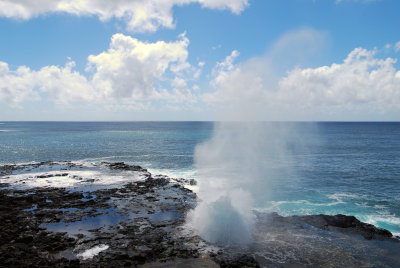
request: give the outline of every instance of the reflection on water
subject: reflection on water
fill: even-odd
[[[181,214],[175,212],[163,211],[153,213],[143,210],[137,213],[133,212],[126,213],[115,209],[114,207],[109,209],[98,209],[97,212],[102,214],[96,216],[90,217],[85,216],[79,221],[68,222],[64,221],[49,223],[43,223],[39,226],[45,228],[49,231],[58,232],[67,232],[71,236],[76,237],[80,234],[91,237],[91,230],[101,229],[102,232],[115,232],[115,227],[125,220],[132,220],[138,218],[146,218],[155,223],[158,222],[173,220],[181,217]],[[86,211],[84,210],[79,210],[75,208],[69,209],[60,209],[68,213],[80,211]]]

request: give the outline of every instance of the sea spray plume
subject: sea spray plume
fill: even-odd
[[[306,27],[286,33],[277,40],[265,54],[234,65],[234,59],[239,55],[239,51],[234,51],[215,67],[215,76],[210,85],[216,90],[202,96],[207,102],[219,104],[215,107],[215,118],[220,120],[244,122],[224,122],[215,124],[213,136],[210,140],[196,147],[194,159],[198,174],[199,190],[199,204],[188,216],[188,224],[208,241],[225,244],[238,244],[245,245],[252,242],[252,234],[255,218],[252,212],[253,208],[267,206],[269,194],[283,188],[282,184],[291,185],[296,182],[291,163],[293,149],[302,144],[301,137],[297,131],[297,125],[293,123],[267,123],[258,121],[271,120],[292,120],[308,114],[302,112],[302,101],[288,102],[286,96],[280,93],[280,82],[287,72],[299,66],[308,66],[310,61],[322,52],[327,37],[324,33]]]
[[[195,163],[198,173],[199,188],[198,195],[200,201],[198,205],[188,216],[188,223],[205,239],[211,242],[228,245],[234,244],[247,245],[252,241],[252,234],[255,218],[252,210],[257,203],[262,203],[268,196],[269,190],[269,183],[273,180],[286,178],[290,171],[287,167],[290,159],[287,149],[290,133],[290,124],[278,123],[248,122],[221,122],[215,123],[213,137],[208,141],[196,147],[195,154]]]
[[[190,216],[192,225],[201,236],[208,241],[219,244],[230,245],[235,244],[242,245],[247,245],[251,240],[252,229],[254,222],[253,214],[251,212],[251,206],[249,200],[251,204],[251,197],[247,192],[239,191],[236,194],[222,195],[215,201],[208,201],[202,200]]]

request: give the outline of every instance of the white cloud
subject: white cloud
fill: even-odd
[[[204,67],[205,63],[206,62],[201,61],[199,63],[198,61],[197,68],[196,67],[192,67],[193,75],[193,79],[197,80],[201,76],[203,67]]]
[[[226,9],[230,9],[233,13],[238,14],[243,11],[243,10],[247,5],[248,7],[248,0],[197,0],[202,6],[213,9],[221,9],[219,10]]]
[[[10,71],[8,64],[4,62],[0,62],[0,100],[3,100],[13,107],[18,107],[20,102],[26,101],[32,99],[39,99],[39,95],[34,90],[33,86],[35,83],[36,78],[29,68],[24,66],[19,67],[16,71]]]
[[[32,70],[25,66],[21,66],[12,71],[6,62],[0,62],[0,100],[16,108],[28,100],[48,99],[60,104],[77,103],[98,103],[109,109],[126,109],[141,110],[170,109],[174,111],[203,108],[205,103],[218,108],[227,116],[214,119],[293,120],[323,120],[333,113],[350,114],[355,111],[364,111],[384,113],[400,111],[400,72],[396,67],[396,58],[378,58],[378,50],[354,49],[343,62],[315,68],[305,68],[297,64],[303,60],[295,55],[304,55],[301,50],[293,54],[290,44],[297,46],[308,43],[316,52],[321,43],[320,32],[301,29],[308,32],[293,32],[283,35],[266,55],[235,64],[240,53],[235,50],[222,61],[217,63],[213,69],[210,85],[213,92],[197,85],[196,74],[204,64],[200,62],[192,67],[188,61],[188,50],[189,40],[182,34],[176,41],[168,42],[160,41],[152,43],[143,41],[121,34],[115,34],[111,39],[110,46],[105,52],[88,56],[87,73],[80,73],[74,69],[75,63],[69,60],[65,66],[46,66],[38,70]],[[284,55],[295,60],[287,72],[282,75],[279,69],[289,64]]]
[[[88,70],[94,70],[93,82],[93,86],[103,94],[105,98],[110,98],[119,99],[123,98],[146,99],[153,97],[157,94],[154,84],[155,79],[161,79],[167,70],[173,72],[177,72],[185,68],[189,65],[187,62],[188,53],[187,48],[189,41],[185,36],[181,36],[181,40],[169,43],[162,41],[151,43],[142,42],[134,38],[120,34],[115,34],[112,38],[110,48],[106,51],[97,55],[92,55],[88,57]]]
[[[86,77],[82,75],[78,72],[73,70],[75,63],[71,61],[62,68],[55,66],[48,66],[44,67],[37,72],[32,73],[36,76],[36,84],[39,90],[57,103],[62,104],[79,101],[96,101],[99,97]]]
[[[188,87],[187,83],[184,79],[176,77],[172,82],[171,84],[173,87],[173,102],[181,102],[192,101],[194,100],[191,92],[189,88]]]
[[[202,7],[214,9],[227,9],[236,14],[240,13],[248,4],[248,0],[114,0],[112,1],[106,0],[8,0],[2,0],[0,3],[0,17],[19,19],[29,19],[43,14],[54,13],[66,13],[81,16],[97,16],[100,20],[105,21],[114,18],[125,21],[128,29],[136,32],[155,31],[160,27],[170,28],[174,27],[172,8],[177,5],[183,5],[193,3],[199,3]]]
[[[293,67],[283,76],[276,76],[280,67],[275,55],[269,53],[265,56],[251,59],[236,65],[232,60],[240,53],[234,52],[222,62],[216,65],[214,78],[210,84],[216,91],[202,95],[203,100],[214,107],[221,119],[236,120],[324,120],[335,114],[346,114],[351,116],[360,111],[371,113],[390,113],[400,111],[400,71],[395,67],[396,59],[390,58],[380,59],[377,55],[377,51],[355,48],[342,63],[314,68]],[[273,47],[272,51],[279,51],[278,55],[284,55],[283,51],[277,50]],[[303,39],[305,35],[299,35],[294,32],[294,36],[298,36]],[[297,45],[301,40],[300,39],[292,44]],[[276,44],[283,43],[281,38]],[[307,38],[311,40],[319,40],[314,38]],[[281,59],[285,66],[285,60]]]
[[[217,62],[217,63],[212,72],[214,73],[215,77],[213,81],[211,83],[212,86],[217,87],[223,84],[228,78],[231,74],[234,68],[235,68],[234,61],[240,54],[237,50],[233,50],[230,55],[226,57],[224,61],[220,62]]]
[[[317,68],[295,69],[288,73],[287,77],[283,78],[280,82],[279,98],[294,102],[299,106],[304,108],[311,107],[323,107],[326,109],[334,108],[345,109],[355,109],[360,106],[368,107],[377,111],[391,109],[396,109],[400,110],[400,72],[394,66],[396,60],[391,58],[382,59],[376,58],[376,51],[371,51],[360,48],[355,48],[347,57],[342,64],[334,64]]]
[[[239,52],[235,50],[222,62],[217,63],[213,71],[214,78],[211,82],[211,86],[217,90],[213,93],[204,95],[204,99],[208,102],[229,103],[234,111],[245,110],[252,110],[253,116],[265,109],[265,105],[272,105],[277,102],[272,100],[278,85],[277,85],[283,74],[294,66],[308,64],[308,58],[311,58],[321,52],[321,47],[325,44],[326,34],[309,28],[303,28],[283,34],[273,45],[268,52],[263,56],[250,59],[237,65],[234,64],[235,59],[239,56]],[[247,113],[240,112],[244,117]],[[237,110],[237,106],[242,107]],[[227,112],[232,114],[232,111]]]
[[[395,46],[395,51],[398,52],[400,51],[400,41],[396,43]]]
[[[74,102],[91,102],[112,104],[121,103],[127,104],[141,101],[162,100],[177,103],[193,98],[184,78],[179,76],[183,70],[192,66],[187,62],[189,40],[183,35],[175,42],[158,41],[153,43],[143,42],[137,39],[121,34],[116,34],[112,36],[109,49],[97,55],[89,55],[88,60],[87,70],[91,76],[90,78],[74,70],[75,62],[69,61],[64,67],[52,66],[46,66],[37,71],[31,70],[23,65],[15,71],[10,70],[7,63],[0,62],[0,99],[16,106],[24,101],[37,99],[43,96],[57,103],[64,104]],[[158,82],[166,84],[168,89],[159,86]]]
[[[0,100],[6,101],[12,106],[19,106],[20,103],[27,101],[40,99],[40,95],[44,93],[51,99],[57,103],[67,103],[75,101],[93,101],[96,96],[91,86],[85,77],[73,70],[75,63],[70,60],[65,67],[51,66],[42,67],[39,71],[34,71],[24,66],[18,67],[16,71],[11,71],[8,67],[8,63],[0,62]]]

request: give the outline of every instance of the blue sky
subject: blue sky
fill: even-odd
[[[400,54],[400,2],[395,0],[286,0],[280,1],[248,0],[120,0],[111,2],[90,0],[60,1],[43,0],[34,2],[0,0],[0,115],[0,120],[261,120],[400,120],[400,67],[397,61]]]

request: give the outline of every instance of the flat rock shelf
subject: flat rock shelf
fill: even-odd
[[[29,164],[0,166],[0,267],[194,267],[395,267],[400,265],[400,246],[399,239],[386,230],[361,222],[352,216],[340,215],[315,215],[283,217],[275,213],[263,213],[255,211],[256,221],[252,244],[244,248],[233,245],[227,246],[211,244],[199,237],[185,223],[186,214],[197,205],[196,194],[186,186],[195,184],[194,180],[171,178],[161,175],[153,175],[143,168],[122,163],[45,162]]]

